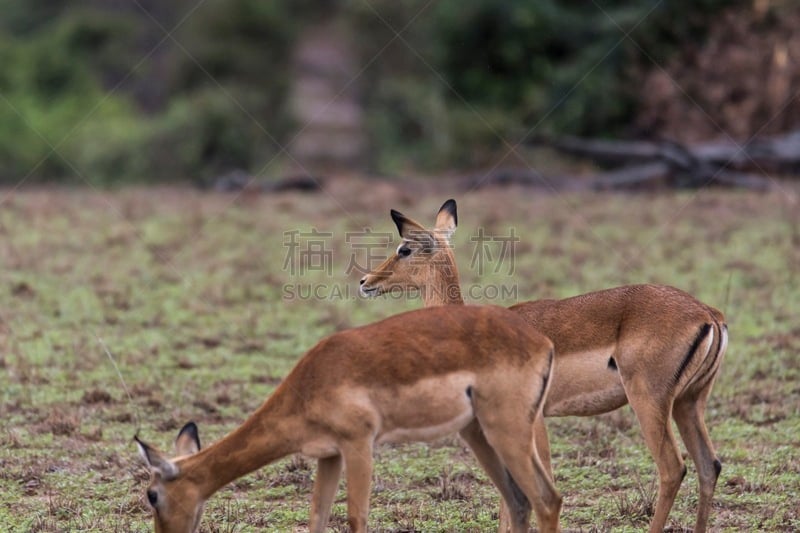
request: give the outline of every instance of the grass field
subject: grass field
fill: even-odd
[[[197,420],[204,443],[221,438],[257,407],[305,351],[326,334],[422,305],[418,300],[357,298],[358,270],[347,271],[352,258],[365,265],[364,252],[383,257],[398,243],[387,209],[394,207],[428,225],[450,192],[415,183],[404,190],[385,183],[339,181],[319,194],[234,197],[180,189],[128,190],[107,193],[88,190],[0,191],[0,531],[146,531],[152,527],[143,492],[148,474],[130,440],[136,434],[167,451],[183,422]],[[626,283],[655,282],[679,286],[727,314],[731,344],[707,412],[708,424],[723,465],[710,524],[717,531],[787,531],[800,529],[800,210],[796,188],[763,195],[711,190],[650,195],[596,194],[556,195],[521,189],[485,190],[458,196],[460,225],[454,243],[468,300],[508,305],[530,299],[566,296]],[[549,419],[557,486],[565,497],[561,524],[568,531],[636,531],[645,528],[655,492],[655,470],[629,406],[601,417]],[[369,525],[379,531],[492,531],[496,526],[498,497],[464,446],[456,439],[378,449]],[[210,499],[203,520],[203,531],[302,531],[307,522],[314,462],[292,457],[239,480]],[[691,464],[669,520],[674,530],[692,527],[696,503],[696,478]],[[500,263],[499,239],[476,257],[478,227],[493,236],[519,236],[513,254]],[[395,243],[370,251],[356,245],[365,228],[392,234]],[[346,529],[343,489],[335,503],[332,529]],[[311,240],[322,241],[322,266],[305,254]],[[296,236],[300,247],[286,246]]]

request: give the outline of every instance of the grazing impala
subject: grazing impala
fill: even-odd
[[[443,307],[406,312],[374,324],[341,332],[322,340],[304,356],[263,405],[232,433],[202,451],[195,424],[186,424],[176,439],[178,458],[170,459],[137,439],[139,451],[151,468],[151,480],[146,494],[153,511],[156,532],[190,533],[198,530],[203,504],[214,492],[235,479],[290,454],[299,452],[318,459],[318,472],[313,491],[309,531],[324,532],[344,462],[346,468],[348,521],[352,531],[365,532],[372,468],[372,450],[376,443],[430,440],[458,431],[497,487],[511,511],[514,532],[527,532],[532,505],[541,531],[557,531],[561,500],[536,452],[533,430],[547,392],[553,356],[552,342],[530,329],[522,318],[504,308],[492,306],[467,306],[456,309]]]
[[[611,411],[630,403],[637,417],[646,443],[657,464],[659,479],[657,502],[650,526],[650,532],[663,530],[686,469],[671,427],[670,417],[674,418],[684,442],[697,468],[699,480],[699,498],[695,531],[706,530],[714,490],[721,468],[704,421],[705,407],[727,346],[727,329],[722,313],[675,288],[655,285],[631,285],[586,294],[562,300],[545,300],[520,303],[509,308],[525,319],[529,325],[549,337],[556,349],[553,383],[544,407],[544,416],[595,415]],[[402,238],[396,253],[361,280],[361,292],[366,295],[376,295],[396,289],[419,289],[426,306],[448,303],[463,304],[454,257],[449,241],[457,225],[456,203],[451,198],[440,208],[433,231],[393,210],[391,214]],[[546,430],[537,427],[533,432],[540,441],[537,445],[544,467],[550,469]]]

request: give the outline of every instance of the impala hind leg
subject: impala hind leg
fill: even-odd
[[[535,421],[533,430],[534,434],[533,438],[535,447],[542,464],[550,479],[554,483],[554,478],[552,470],[549,440],[547,430],[543,416],[537,416]],[[500,525],[499,529],[500,533],[508,533],[512,529],[509,521],[508,510],[504,502],[502,502],[500,512]]]
[[[348,522],[350,530],[354,533],[367,532],[367,524],[373,460],[371,442],[356,442],[342,447],[346,473],[347,489]]]
[[[518,414],[515,420],[505,419],[499,412],[485,417],[487,421],[478,416],[486,438],[495,451],[517,485],[529,501],[535,513],[541,532],[559,531],[559,516],[562,500],[540,460],[533,441],[533,424],[528,421],[529,414],[516,409],[510,409],[506,412]]]
[[[630,403],[638,419],[646,444],[656,463],[659,476],[658,494],[654,514],[651,520],[649,531],[653,533],[663,531],[669,513],[672,507],[679,488],[686,472],[686,468],[674,435],[672,431],[670,417],[671,401],[660,401],[647,393],[635,395],[628,395]]]
[[[516,533],[526,533],[529,527],[531,508],[529,501],[515,483],[494,450],[488,442],[480,426],[476,420],[460,431],[461,438],[467,443],[481,465],[500,492],[502,497],[501,503],[500,526],[502,532],[509,531]]]
[[[323,533],[326,529],[327,524],[329,520],[331,509],[338,485],[342,467],[342,458],[340,454],[332,457],[322,458],[318,460],[317,476],[315,480],[312,501],[309,528],[310,533]]]
[[[681,436],[698,472],[699,492],[699,499],[694,532],[698,533],[706,530],[716,483],[722,467],[709,437],[708,431],[704,421],[705,406],[709,387],[697,398],[679,398],[676,402],[673,409],[673,416],[679,429]]]
[[[537,416],[533,424],[534,440],[535,449],[537,453],[542,465],[551,481],[554,481],[554,477],[552,469],[549,438],[544,418],[543,416]]]
[[[537,456],[527,453],[524,449],[508,447],[510,448],[499,450],[499,455],[507,467],[513,479],[531,503],[537,517],[537,521],[541,532],[559,532],[559,517],[562,500]]]

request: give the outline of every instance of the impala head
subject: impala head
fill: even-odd
[[[394,254],[360,280],[360,289],[363,295],[375,296],[395,290],[420,290],[426,300],[434,299],[435,295],[425,293],[441,289],[448,293],[439,295],[437,299],[444,299],[454,291],[460,296],[456,266],[450,240],[457,226],[457,209],[455,200],[450,199],[443,204],[437,215],[434,229],[426,229],[420,224],[395,210],[391,210],[390,214],[397,227],[401,241]],[[443,287],[433,281],[443,277],[449,282]]]
[[[180,464],[183,457],[196,453],[200,448],[200,444],[197,426],[191,421],[181,429],[175,443],[178,458],[168,459],[155,449],[134,437],[141,455],[150,468],[151,474],[146,496],[153,513],[156,533],[193,533],[199,529],[200,519],[203,509],[204,501],[196,485],[182,476]]]

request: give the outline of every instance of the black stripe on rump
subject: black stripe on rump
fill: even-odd
[[[695,380],[695,388],[704,388],[713,378],[716,374],[718,368],[717,364],[718,360],[722,354],[723,341],[723,330],[726,335],[727,333],[727,328],[726,324],[718,324],[717,322],[716,327],[719,333],[715,351],[710,365],[705,370],[702,375]]]
[[[712,325],[706,322],[701,328],[690,348],[674,375],[674,385],[678,383],[692,359],[700,344],[706,337]]]

